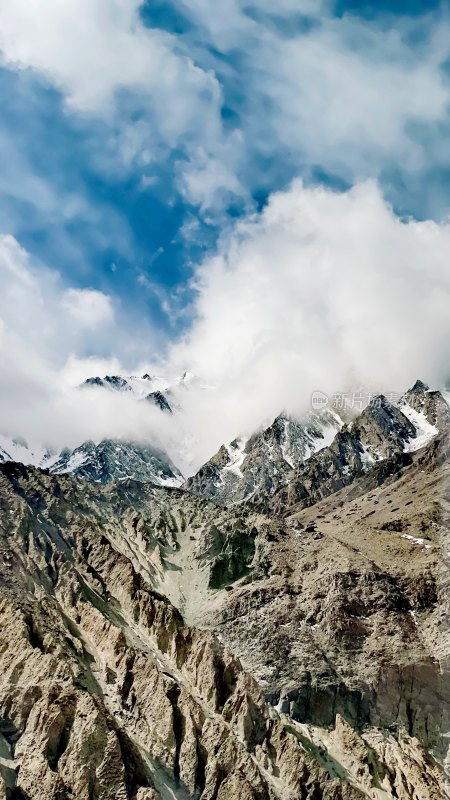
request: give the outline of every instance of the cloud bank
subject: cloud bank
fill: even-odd
[[[183,453],[181,467],[190,472],[238,433],[249,433],[282,410],[301,415],[308,407],[311,393],[318,389],[330,393],[361,385],[384,391],[403,391],[418,377],[439,386],[449,378],[448,343],[450,336],[450,222],[401,220],[386,202],[376,182],[364,182],[345,192],[306,187],[298,180],[287,190],[273,195],[264,211],[240,221],[221,241],[216,255],[205,260],[196,271],[192,326],[182,338],[168,346],[166,354],[156,361],[149,341],[140,341],[132,362],[114,359],[118,343],[129,335],[119,328],[112,299],[95,290],[79,291],[63,285],[54,271],[34,272],[25,253],[10,236],[0,239],[0,277],[4,289],[0,298],[0,370],[2,377],[0,412],[3,428],[60,445],[109,435],[148,440],[157,435],[175,456],[176,440],[191,435],[191,454]],[[146,369],[173,376],[189,369],[216,388],[210,392],[194,386],[182,397],[183,410],[174,424],[145,407],[110,394],[73,392],[70,387],[88,375],[116,372],[141,374]]]
[[[170,361],[178,366],[189,362],[190,368],[220,388],[216,395],[205,399],[201,419],[215,445],[276,415],[282,409],[298,414],[304,412],[314,389],[331,393],[362,385],[376,390],[402,392],[419,376],[433,385],[442,385],[450,376],[448,356],[450,285],[450,224],[398,219],[374,182],[365,182],[342,194],[321,188],[309,189],[297,180],[288,191],[274,194],[263,213],[238,223],[232,235],[222,241],[217,255],[203,264],[197,274],[196,318],[190,332],[171,350]]]
[[[399,171],[407,184],[448,162],[447,127],[450,120],[450,86],[446,66],[449,56],[449,18],[444,9],[415,17],[363,19],[352,13],[334,16],[334,2],[281,2],[274,13],[269,3],[234,0],[221,9],[205,0],[172,0],[167,9],[180,14],[185,23],[182,34],[152,25],[151,6],[138,0],[46,0],[44,15],[39,0],[3,0],[0,10],[0,47],[6,67],[16,70],[31,70],[62,92],[67,112],[106,123],[104,157],[97,151],[96,158],[105,170],[128,169],[131,174],[142,173],[143,185],[149,187],[162,162],[174,159],[172,179],[184,199],[208,214],[237,199],[250,206],[253,189],[296,175],[327,171],[350,183]]]
[[[0,239],[0,373],[1,379],[0,402],[0,429],[3,434],[22,437],[31,444],[44,444],[57,449],[65,446],[75,446],[88,438],[100,439],[106,436],[147,439],[153,436],[160,422],[152,408],[147,409],[131,406],[126,399],[92,395],[73,389],[90,374],[121,371],[121,363],[114,354],[138,353],[133,337],[120,325],[120,310],[109,296],[95,289],[79,289],[65,286],[58,272],[32,263],[28,255],[13,237],[4,234]],[[149,326],[136,327],[136,342],[150,334]]]
[[[38,0],[5,0],[0,7],[0,51],[7,67],[18,70],[29,69],[40,75],[63,94],[67,113],[104,121],[108,127],[105,154],[96,153],[101,168],[113,170],[126,167],[131,172],[139,169],[144,177],[149,166],[159,167],[159,161],[178,148],[183,155],[178,167],[180,187],[202,204],[206,194],[212,200],[216,193],[232,190],[240,194],[241,188],[231,172],[220,167],[220,160],[228,163],[235,157],[229,148],[235,136],[229,142],[221,122],[222,88],[212,71],[198,66],[181,40],[164,30],[145,26],[140,14],[144,5],[138,0],[82,0],[76,3],[46,0],[44,15]]]

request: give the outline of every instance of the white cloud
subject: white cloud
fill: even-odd
[[[81,357],[73,353],[68,356],[67,360],[59,373],[63,386],[68,389],[78,386],[84,382],[87,378],[96,376],[115,375],[120,374],[123,369],[121,362],[117,357],[103,357],[92,355]]]
[[[181,36],[146,27],[139,16],[141,0],[45,0],[45,14],[40,0],[4,0],[0,5],[0,50],[9,68],[36,70],[62,91],[72,112],[97,115],[109,121],[111,129],[103,159],[103,168],[123,168],[145,172],[151,164],[160,164],[171,150],[183,153],[177,164],[178,186],[188,201],[196,203],[204,210],[221,207],[231,194],[248,199],[255,179],[256,161],[262,158],[269,173],[286,158],[296,174],[316,166],[351,181],[377,176],[392,166],[406,174],[424,171],[448,158],[446,132],[441,123],[449,121],[450,87],[443,68],[449,56],[449,19],[443,12],[414,20],[406,16],[396,18],[395,27],[347,15],[334,19],[329,2],[283,0],[274,10],[267,1],[256,3],[237,0],[219,6],[206,0],[172,0],[192,22],[192,29]],[[240,98],[234,123],[225,126],[221,118],[226,84]],[[302,29],[296,22],[300,13],[311,15],[315,24]]]
[[[113,125],[117,154],[125,162],[135,162],[143,166],[159,158],[161,145],[167,148],[177,148],[182,141],[200,140],[207,151],[221,146],[223,135],[220,114],[222,100],[221,87],[212,73],[196,66],[176,38],[163,31],[145,27],[139,16],[141,2],[137,0],[46,0],[44,14],[42,4],[37,0],[4,0],[0,7],[0,48],[6,66],[18,69],[30,68],[40,73],[61,90],[71,111],[103,117]],[[120,92],[131,92],[134,98],[133,107],[145,110],[134,123],[116,116],[120,106]]]
[[[205,0],[177,1],[201,31],[195,35],[209,53],[212,44],[222,55],[215,65],[220,72],[225,55],[230,61],[223,71],[227,81],[238,87],[244,98],[239,121],[243,155],[233,166],[243,183],[247,164],[255,169],[255,156],[263,157],[266,172],[277,175],[277,164],[288,158],[292,174],[308,174],[309,169],[328,171],[350,182],[381,175],[393,169],[406,176],[426,173],[434,167],[449,161],[445,122],[449,122],[450,88],[446,66],[450,53],[449,40],[450,28],[448,14],[442,11],[416,18],[396,16],[394,21],[362,19],[349,13],[337,18],[332,15],[332,3],[295,3],[288,0],[274,7],[268,3],[235,0],[220,9]],[[301,13],[311,15],[313,24],[302,28],[298,18]],[[233,73],[234,55],[238,53],[238,65]]]
[[[45,14],[40,0],[3,0],[0,11],[0,46],[6,61],[20,68],[32,68],[46,75],[65,92],[70,106],[80,111],[102,111],[112,101],[117,90],[121,88],[147,89],[157,93],[163,93],[183,86],[189,95],[167,118],[167,131],[177,124],[182,116],[191,116],[189,101],[193,90],[216,92],[214,80],[197,69],[187,58],[177,57],[170,37],[160,32],[146,29],[139,19],[140,0],[80,0],[76,3],[71,0],[46,0]]]
[[[0,372],[2,379],[0,414],[5,431],[60,446],[77,444],[86,438],[123,437],[162,443],[174,457],[189,431],[192,442],[191,463],[185,452],[178,463],[185,470],[193,470],[239,433],[249,433],[284,409],[301,415],[308,407],[312,391],[338,392],[361,384],[378,391],[403,391],[419,377],[437,386],[449,378],[447,343],[450,337],[450,224],[398,219],[374,182],[365,182],[344,193],[307,188],[298,180],[286,191],[273,195],[263,213],[238,222],[233,232],[223,238],[216,256],[205,261],[195,275],[197,294],[191,311],[194,320],[188,332],[153,367],[144,360],[150,342],[137,331],[124,330],[112,316],[110,300],[100,293],[66,289],[57,273],[42,269],[37,274],[23,249],[10,237],[0,238]],[[173,377],[188,368],[204,379],[179,395],[183,413],[174,420],[160,415],[153,408],[110,393],[75,393],[72,388],[90,375],[141,374],[148,371]],[[134,338],[137,345],[128,360],[129,342]],[[70,297],[72,312],[64,307]],[[204,384],[217,387],[205,392]]]
[[[114,321],[114,312],[111,297],[97,290],[91,289],[78,289],[70,288],[64,291],[61,300],[62,307],[68,314],[82,329],[95,330]]]
[[[448,55],[448,43],[434,37],[419,58],[400,30],[387,32],[347,18],[343,20],[330,20],[306,36],[285,41],[272,37],[268,44],[261,89],[277,104],[274,136],[279,137],[289,149],[299,149],[308,163],[318,164],[351,180],[358,176],[374,176],[394,162],[401,162],[401,168],[406,171],[420,169],[427,165],[431,155],[422,150],[413,127],[415,123],[434,124],[447,119],[450,99],[449,87],[441,68]]]
[[[239,155],[242,150],[243,144],[241,135],[236,131],[220,149],[212,155],[202,147],[190,148],[190,158],[187,164],[179,164],[179,188],[187,201],[200,206],[201,211],[206,212],[211,208],[221,208],[224,201],[233,197],[245,197],[246,193],[235,174],[238,170]]]
[[[56,366],[60,366],[73,347],[83,350],[94,330],[99,337],[99,347],[103,344],[103,335],[111,332],[114,321],[114,313],[112,299],[102,292],[91,289],[65,288],[58,272],[41,265],[32,265],[28,254],[11,235],[0,235],[0,281],[2,288],[0,295],[0,315],[4,328],[4,334],[12,338],[23,355],[30,353],[30,359],[39,356],[48,359]]]
[[[401,221],[386,204],[376,183],[366,182],[345,193],[306,188],[296,181],[288,191],[273,195],[263,214],[237,224],[234,234],[223,241],[218,255],[204,263],[197,273],[196,320],[184,340],[174,346],[169,360],[173,371],[188,367],[219,387],[217,393],[192,396],[192,413],[202,456],[210,455],[220,444],[241,432],[249,432],[284,408],[297,414],[308,408],[311,392],[317,389],[332,393],[363,384],[376,390],[403,391],[419,376],[437,386],[449,377],[448,359],[450,286],[450,223]]]
[[[0,5],[0,57],[5,65],[13,69],[33,69],[62,91],[68,111],[105,120],[110,128],[104,151],[96,156],[101,169],[145,170],[152,163],[158,164],[170,151],[181,147],[186,155],[178,169],[181,176],[186,165],[186,183],[199,190],[199,203],[208,194],[215,203],[221,191],[210,188],[212,168],[205,169],[205,162],[215,162],[228,145],[221,121],[222,93],[221,86],[212,72],[196,65],[180,40],[161,30],[145,27],[139,15],[141,0],[46,0],[44,13],[40,0],[4,0]],[[227,184],[237,185],[236,180],[222,164],[221,172]],[[123,111],[123,100],[126,95],[127,112]]]
[[[79,391],[73,388],[93,374],[115,374],[124,370],[118,358],[110,353],[130,353],[136,360],[152,347],[149,327],[143,328],[137,320],[132,334],[115,319],[113,302],[109,296],[96,290],[65,287],[58,272],[33,263],[28,254],[12,236],[0,236],[0,371],[1,381],[0,404],[1,433],[13,436],[20,436],[33,443],[44,443],[56,448],[76,445],[89,438],[100,439],[105,436],[122,436],[130,438],[154,438],[164,427],[155,408],[130,402],[128,398]]]
[[[178,184],[187,199],[203,209],[220,206],[224,195],[247,196],[256,154],[263,157],[269,174],[288,152],[292,171],[318,166],[353,181],[397,165],[403,173],[419,173],[445,161],[450,94],[442,68],[448,53],[449,20],[442,16],[430,17],[422,43],[417,44],[417,23],[398,21],[396,30],[350,17],[335,20],[327,14],[327,3],[284,1],[276,7],[286,26],[294,12],[314,13],[318,24],[301,32],[263,23],[242,0],[219,5],[203,0],[180,4],[196,25],[182,38],[146,28],[139,19],[139,0],[45,0],[45,14],[39,0],[4,0],[0,5],[0,48],[8,67],[36,70],[61,90],[72,113],[100,116],[110,123],[105,162],[114,146],[122,163],[145,171],[175,147],[184,154],[177,167]],[[332,392],[360,382],[388,390],[402,390],[418,376],[437,384],[448,376],[450,225],[398,220],[374,183],[362,182],[346,193],[307,188],[296,181],[289,190],[272,196],[263,214],[242,220],[198,270],[193,325],[185,337],[173,346],[162,369],[174,374],[189,368],[219,387],[212,394],[194,390],[186,395],[183,425],[192,431],[197,441],[195,466],[237,433],[247,432],[282,409],[302,412],[314,388]],[[91,374],[131,372],[150,347],[149,338],[121,327],[112,299],[98,290],[66,287],[57,272],[33,265],[13,237],[0,237],[0,359],[2,424],[22,435],[53,436],[59,445],[102,435],[149,437],[160,424],[150,411],[129,406],[127,399],[73,395],[69,387]],[[21,200],[32,191],[49,218],[88,216],[92,208],[76,206],[76,196],[62,205],[46,181],[12,182]],[[221,118],[223,100],[219,69],[242,97],[233,133],[226,131]],[[120,115],[123,95],[143,113],[123,120]],[[273,12],[267,0],[255,10]],[[239,53],[239,67],[225,57]],[[195,219],[185,230],[195,230]]]

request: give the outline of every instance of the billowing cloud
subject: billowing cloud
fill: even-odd
[[[196,68],[188,58],[177,56],[175,44],[170,36],[160,31],[145,28],[139,17],[140,0],[85,0],[75,3],[70,0],[46,0],[45,15],[38,0],[28,2],[4,0],[0,12],[0,47],[7,62],[19,68],[31,68],[44,74],[64,92],[69,106],[78,111],[100,113],[106,111],[119,90],[128,88],[138,91],[145,91],[170,102],[170,97],[175,93],[179,102],[164,119],[167,134],[172,135],[179,129],[190,125],[195,111],[190,104],[193,97],[203,91],[213,97],[219,92],[215,79]]]
[[[294,3],[288,0],[272,8],[269,3],[234,1],[221,10],[204,0],[189,2],[178,0],[178,4],[198,28],[197,38],[209,53],[212,44],[222,54],[214,65],[225,85],[239,86],[243,99],[241,105],[235,101],[233,107],[240,115],[239,122],[244,159],[239,162],[240,176],[245,181],[245,168],[261,159],[265,173],[257,175],[260,181],[274,179],[288,162],[292,173],[308,175],[311,170],[327,171],[349,182],[400,171],[407,181],[409,176],[428,174],[433,167],[448,162],[445,127],[449,120],[450,88],[446,66],[449,55],[449,17],[443,10],[416,18],[375,16],[371,21],[349,13],[336,17],[333,12],[334,2]],[[238,64],[233,73],[233,55],[238,53]],[[221,68],[224,57],[228,56],[227,68]]]
[[[0,409],[3,426],[25,436],[73,445],[89,437],[116,436],[163,443],[185,472],[198,467],[224,442],[243,432],[248,434],[283,410],[300,415],[308,409],[312,391],[320,390],[330,394],[362,386],[375,391],[402,392],[419,376],[433,385],[442,385],[449,377],[447,344],[450,336],[450,224],[400,219],[386,202],[377,184],[367,181],[346,192],[307,188],[297,180],[287,191],[274,194],[263,212],[238,222],[233,232],[224,237],[217,253],[198,268],[195,278],[196,292],[191,329],[152,365],[145,361],[149,342],[142,340],[142,351],[134,350],[134,361],[124,359],[128,335],[110,316],[110,301],[103,296],[63,288],[55,272],[34,273],[23,250],[9,237],[2,238],[0,267],[3,292],[0,301],[0,369],[3,381]],[[201,377],[178,396],[182,411],[172,421],[147,406],[109,393],[80,393],[72,388],[90,374],[141,374],[149,369],[173,379],[187,368]],[[81,303],[82,313],[68,314],[63,305],[69,297]],[[89,324],[94,309],[99,327]],[[122,348],[121,363],[113,354]],[[107,339],[110,349],[102,347]]]
[[[334,17],[332,2],[281,0],[275,13],[270,3],[235,0],[220,7],[204,0],[171,2],[189,22],[182,36],[144,25],[140,0],[46,0],[45,16],[38,0],[3,0],[0,9],[0,47],[3,65],[12,70],[28,70],[61,92],[66,112],[83,121],[83,131],[95,130],[95,147],[89,157],[103,177],[129,170],[143,193],[167,181],[167,203],[173,203],[178,191],[207,223],[225,221],[217,250],[195,269],[192,306],[183,310],[183,320],[194,320],[181,339],[167,343],[127,305],[126,291],[120,301],[101,290],[100,282],[81,288],[49,265],[37,264],[10,235],[0,238],[0,359],[2,424],[8,431],[70,445],[88,437],[123,436],[146,440],[157,432],[170,447],[189,430],[193,438],[192,468],[208,457],[223,442],[268,420],[282,409],[301,414],[315,388],[329,393],[359,385],[399,392],[419,376],[436,385],[447,378],[450,229],[443,212],[449,199],[432,200],[429,178],[447,164],[450,87],[445,67],[449,54],[449,21],[444,10],[415,19],[359,18],[350,14]],[[196,383],[184,395],[175,433],[150,410],[111,395],[73,393],[72,387],[90,374],[147,372],[159,349],[157,371],[172,377],[189,368],[216,389],[206,392]],[[91,219],[105,251],[119,228],[116,216],[108,218],[72,194],[63,201],[49,179],[20,182],[16,176],[27,169],[20,164],[0,182],[6,195],[17,193],[19,204],[31,194],[50,225],[66,217],[73,232],[79,219]],[[400,219],[385,200],[395,173],[406,186],[424,187],[437,222]],[[153,277],[151,257],[147,271],[136,258],[137,282],[159,299],[163,312],[175,318],[169,289]],[[311,176],[331,176],[353,187],[349,192],[310,187]],[[252,194],[272,191],[264,211],[252,216]],[[184,239],[204,230],[190,208]],[[219,215],[228,203],[244,216],[234,223]],[[306,176],[283,191],[272,192],[296,175]],[[133,261],[125,224],[127,262]],[[174,298],[192,296],[177,285]]]
[[[374,182],[365,182],[342,194],[321,188],[310,189],[296,181],[288,191],[273,195],[264,212],[237,224],[233,234],[222,241],[218,254],[204,263],[197,273],[196,318],[187,336],[172,349],[170,360],[173,370],[186,365],[219,388],[215,394],[196,398],[198,418],[196,425],[206,451],[241,432],[250,432],[257,424],[276,415],[283,408],[296,414],[306,411],[314,389],[332,393],[362,386],[375,390],[402,392],[418,377],[440,386],[449,377],[448,344],[450,333],[450,224],[398,219]]]
[[[193,185],[197,161],[200,175],[205,174],[205,163],[218,158],[227,147],[221,120],[222,89],[212,71],[198,67],[178,39],[164,31],[146,27],[140,18],[141,0],[83,0],[79,2],[47,0],[44,13],[38,0],[6,0],[0,6],[0,51],[7,66],[14,69],[32,69],[62,91],[68,111],[105,120],[110,127],[106,151],[115,143],[115,160],[134,169],[143,169],[161,159],[161,154],[181,147],[185,154],[188,184]],[[206,192],[212,200],[219,188],[216,181],[211,193],[211,168],[207,169],[206,186],[199,185],[201,203]],[[231,175],[225,179],[240,191]]]
[[[448,55],[447,43],[434,36],[419,59],[401,29],[388,33],[350,19],[339,20],[333,19],[301,39],[283,41],[274,36],[268,46],[270,55],[261,87],[278,107],[273,120],[274,125],[279,113],[284,123],[272,135],[280,138],[288,149],[297,149],[308,163],[319,165],[351,181],[360,176],[375,176],[398,160],[405,171],[423,170],[430,156],[423,150],[416,126],[432,127],[448,118],[450,96],[448,82],[441,68]]]
[[[0,281],[2,289],[0,296],[0,318],[3,324],[3,337],[9,337],[17,344],[7,356],[14,358],[16,348],[31,361],[37,357],[45,358],[56,367],[62,366],[72,349],[83,351],[90,341],[93,333],[99,336],[98,345],[100,352],[104,343],[102,336],[110,334],[114,325],[113,301],[109,296],[97,290],[65,287],[58,272],[42,265],[32,264],[28,254],[11,235],[2,235],[0,239]],[[4,346],[3,355],[7,354]]]
[[[274,12],[269,3],[234,1],[221,8],[204,0],[173,0],[171,4],[190,20],[182,36],[145,25],[140,15],[144,5],[138,0],[46,0],[44,15],[39,0],[3,0],[0,10],[0,46],[5,64],[13,69],[32,69],[60,89],[71,112],[103,119],[110,126],[103,161],[114,169],[114,163],[144,174],[176,153],[175,181],[178,191],[204,211],[223,208],[233,197],[249,202],[253,190],[297,173],[307,175],[321,169],[350,182],[399,170],[406,181],[410,176],[423,175],[448,162],[446,125],[449,121],[450,89],[446,65],[449,55],[449,19],[443,10],[417,18],[396,18],[395,25],[383,19],[364,20],[348,13],[335,18],[332,2],[282,2]]]
[[[89,375],[121,371],[120,361],[112,353],[132,353],[137,359],[146,347],[151,350],[152,343],[148,337],[149,329],[136,327],[136,340],[130,347],[130,335],[115,317],[113,300],[98,290],[66,287],[58,272],[33,263],[26,251],[10,236],[0,236],[0,369],[1,381],[0,404],[1,433],[13,436],[20,436],[33,443],[42,442],[56,448],[74,445],[86,439],[113,435],[133,437],[141,430],[141,437],[150,437],[157,427],[151,407],[146,412],[123,398],[101,397],[73,389]],[[145,347],[140,348],[140,341],[145,341]]]
[[[78,289],[70,288],[64,291],[60,303],[71,319],[82,328],[90,330],[95,330],[103,326],[112,322],[114,318],[114,313],[111,298],[102,292],[92,289]]]

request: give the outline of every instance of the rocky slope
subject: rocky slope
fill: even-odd
[[[363,477],[364,488],[372,488],[378,486],[390,475],[402,469],[411,462],[411,454],[425,446],[440,432],[450,431],[450,410],[440,392],[432,392],[419,380],[412,389],[403,396],[398,406],[391,403],[383,396],[376,397],[362,413],[352,422],[343,426],[329,447],[314,455],[290,474],[284,484],[271,498],[261,492],[252,498],[252,502],[266,509],[270,508],[278,513],[284,513],[295,504],[310,505]]]
[[[248,439],[236,439],[228,446],[224,446],[191,478],[184,483],[185,488],[225,506],[235,503],[246,502],[262,510],[284,513],[289,507],[299,502],[309,505],[366,475],[366,484],[378,485],[388,475],[410,462],[409,454],[423,447],[441,431],[450,430],[450,409],[441,393],[430,389],[422,381],[417,381],[413,388],[403,396],[398,404],[391,403],[382,395],[375,398],[353,421],[343,424],[341,419],[331,411],[314,413],[304,422],[280,415],[270,427]]]
[[[247,439],[239,438],[231,442],[229,446],[224,446],[192,477],[185,482],[186,489],[225,505],[249,500],[259,493],[268,496],[285,483],[295,468],[317,452],[329,445],[342,425],[342,421],[334,412],[326,411],[322,413],[311,413],[303,422],[286,415],[279,415],[269,427]]]
[[[100,486],[7,463],[0,468],[0,587],[1,631],[0,728],[3,754],[0,763],[5,797],[40,798],[237,798],[435,798],[449,796],[442,768],[448,724],[448,642],[445,635],[446,573],[440,561],[441,548],[450,546],[436,503],[448,503],[435,488],[445,486],[442,451],[413,463],[402,479],[357,502],[341,495],[337,501],[343,520],[337,519],[333,505],[309,509],[281,522],[252,512],[232,514],[196,497],[131,481]],[[382,491],[404,505],[386,514]],[[410,508],[407,500],[420,485],[420,495]]]
[[[210,635],[188,628],[172,604],[151,590],[127,558],[113,546],[105,517],[103,526],[92,525],[92,506],[99,504],[104,516],[106,498],[90,495],[79,509],[72,501],[77,488],[69,479],[48,478],[18,466],[3,466],[0,482],[2,510],[2,550],[0,594],[2,672],[0,680],[1,782],[3,797],[52,799],[73,798],[135,798],[139,800],[197,797],[222,800],[303,797],[358,798],[364,796],[356,781],[340,779],[338,768],[315,756],[315,744],[303,748],[301,734],[280,719],[273,718],[257,684],[234,657]],[[440,778],[439,769],[431,768],[425,779],[438,795]]]
[[[122,479],[129,476],[161,485],[177,486],[183,482],[183,476],[163,447],[156,440],[148,443],[110,439],[95,442],[89,441],[81,442],[75,449],[64,448],[60,453],[38,444],[32,444],[0,434],[0,462],[15,461],[35,466],[48,468],[57,473],[66,473],[89,480],[105,482]],[[184,394],[195,381],[195,377],[187,373],[171,381],[163,377],[152,376],[147,373],[139,377],[114,375],[88,378],[79,388],[85,391],[107,391],[119,394],[125,394],[137,402],[143,402],[167,414],[172,414],[179,406]]]
[[[91,441],[85,442],[73,450],[66,448],[58,455],[41,447],[31,448],[24,442],[10,441],[2,437],[4,446],[0,448],[0,463],[15,462],[46,468],[56,474],[67,474],[87,480],[105,483],[130,477],[164,486],[180,486],[184,479],[167,454],[159,448],[134,442],[115,440],[104,440],[96,443]]]
[[[450,521],[448,408],[440,395],[417,383],[396,408],[382,398],[336,434],[333,443],[312,454],[317,437],[291,439],[299,463],[264,504],[256,491],[252,501],[224,507],[197,494],[128,478],[103,484],[8,462],[0,465],[0,799],[5,800],[315,800],[397,799],[432,800],[449,797],[450,663]],[[249,461],[269,443],[277,454],[287,454],[281,419],[246,451]]]
[[[104,440],[97,444],[93,442],[86,442],[72,451],[66,451],[61,454],[58,460],[51,465],[50,471],[55,474],[65,473],[88,480],[105,483],[115,480],[120,480],[131,477],[143,481],[149,481],[158,485],[177,486],[183,482],[183,478],[166,453],[156,448],[135,443],[115,440]]]

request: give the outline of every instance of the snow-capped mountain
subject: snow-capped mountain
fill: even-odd
[[[53,474],[69,474],[73,476],[102,483],[129,478],[145,481],[149,481],[160,486],[180,486],[183,481],[182,475],[164,452],[153,447],[134,443],[109,440],[104,440],[97,444],[91,441],[85,443],[71,451],[66,451],[62,453],[57,461],[51,465],[50,470]]]
[[[170,388],[171,383],[168,379],[158,376],[152,376],[147,373],[141,376],[132,376],[110,375],[102,377],[97,376],[88,378],[82,383],[80,388],[91,389],[103,389],[118,392],[129,392],[139,399],[144,399],[149,393],[157,391],[163,392]]]
[[[146,372],[139,376],[133,375],[111,375],[90,377],[78,387],[81,391],[104,392],[125,397],[139,405],[141,414],[143,405],[163,413],[162,421],[164,433],[161,440],[158,429],[155,440],[149,440],[146,444],[159,450],[167,451],[169,461],[176,464],[181,473],[188,475],[193,473],[192,464],[199,465],[196,454],[198,448],[197,437],[189,424],[189,415],[185,409],[196,404],[200,395],[214,391],[214,387],[206,383],[203,379],[191,372],[186,371],[181,375],[168,377]]]
[[[147,373],[140,376],[109,375],[102,377],[97,376],[88,378],[79,388],[86,389],[101,389],[113,392],[126,393],[136,400],[147,400],[152,402],[164,411],[172,411],[180,406],[185,392],[192,387],[208,390],[210,386],[204,385],[199,377],[189,372],[185,372],[180,376],[172,379]]]
[[[346,424],[331,410],[311,412],[303,421],[281,413],[270,426],[247,437],[239,437],[224,446],[183,484],[187,490],[209,498],[223,505],[248,501],[258,504],[260,498],[281,497],[283,489],[289,484],[290,497],[299,499],[314,496],[314,486],[319,481],[322,491],[334,491],[377,464],[406,453],[413,453],[423,447],[440,431],[450,426],[450,409],[442,394],[417,381],[395,406],[380,395],[353,421]],[[186,460],[181,452],[192,433],[175,424],[171,440],[171,426],[182,418],[183,395],[193,387],[208,389],[192,374],[187,373],[173,381],[144,373],[141,377],[116,375],[90,378],[82,385],[83,391],[97,390],[129,394],[136,401],[150,404],[166,417],[167,439],[165,446],[156,440],[143,443],[110,438],[95,442],[87,441],[58,453],[41,446],[0,435],[0,462],[13,461],[48,469],[53,473],[65,473],[103,483],[130,477],[166,486],[180,486],[183,482],[181,466]]]
[[[163,486],[180,486],[184,480],[183,476],[164,451],[154,446],[116,440],[104,440],[100,442],[87,441],[72,450],[65,448],[59,455],[43,448],[29,447],[26,443],[0,436],[0,463],[14,461],[48,470],[53,474],[68,474],[78,477],[103,483],[128,478],[150,482]]]
[[[318,486],[322,497],[336,491],[370,470],[378,464],[386,463],[423,448],[441,431],[450,429],[450,409],[442,394],[419,381],[407,392],[396,406],[380,394],[350,423],[344,424],[338,416],[329,410],[312,414],[303,423],[285,415],[278,416],[271,426],[247,439],[239,438],[223,447],[192,477],[185,482],[185,489],[209,498],[222,505],[233,503],[248,502],[266,507],[272,495],[276,504],[283,506],[302,501],[306,504],[315,500]]]
[[[31,445],[22,440],[0,436],[0,462],[15,461],[29,465],[47,469],[56,474],[66,473],[79,477],[104,483],[130,477],[164,486],[179,486],[184,480],[181,473],[159,441],[139,442],[110,439],[95,442],[91,441],[82,442],[73,449],[65,448],[60,452],[55,452],[39,445]],[[165,414],[171,415],[180,410],[184,394],[192,386],[202,385],[200,380],[191,373],[186,372],[180,377],[170,379],[145,373],[141,376],[108,375],[103,377],[96,376],[87,379],[79,388],[85,391],[98,390],[128,395],[137,402],[147,403]]]
[[[305,420],[300,421],[286,414],[279,415],[270,426],[248,438],[237,438],[227,446],[222,446],[216,454],[191,478],[186,481],[185,488],[223,504],[240,502],[249,499],[257,492],[273,493],[299,464],[307,460],[312,454],[329,445],[343,424],[339,416],[330,410],[316,413],[311,412]]]
[[[412,388],[401,398],[400,407],[403,412],[413,424],[416,430],[416,436],[409,442],[407,449],[412,452],[424,446],[440,431],[447,429],[450,423],[450,415],[449,406],[441,392],[432,390],[419,379]]]
[[[18,438],[10,438],[0,434],[0,463],[9,461],[13,461],[43,468],[49,468],[54,461],[59,457],[49,449],[36,444],[29,444],[23,440]]]
[[[161,392],[162,391],[157,390],[147,395],[145,399],[149,402],[157,406],[160,410],[165,411],[171,414],[174,412],[166,396]]]
[[[432,392],[422,381],[417,381],[413,388],[402,397],[396,406],[381,395],[375,398],[354,421],[343,426],[329,446],[321,450],[295,469],[269,503],[278,512],[295,505],[308,506],[350,484],[359,478],[367,476],[367,488],[370,483],[375,486],[389,474],[397,471],[411,460],[411,454],[425,447],[441,432],[450,432],[450,409],[440,392]],[[261,491],[253,501],[267,507],[267,499]]]

